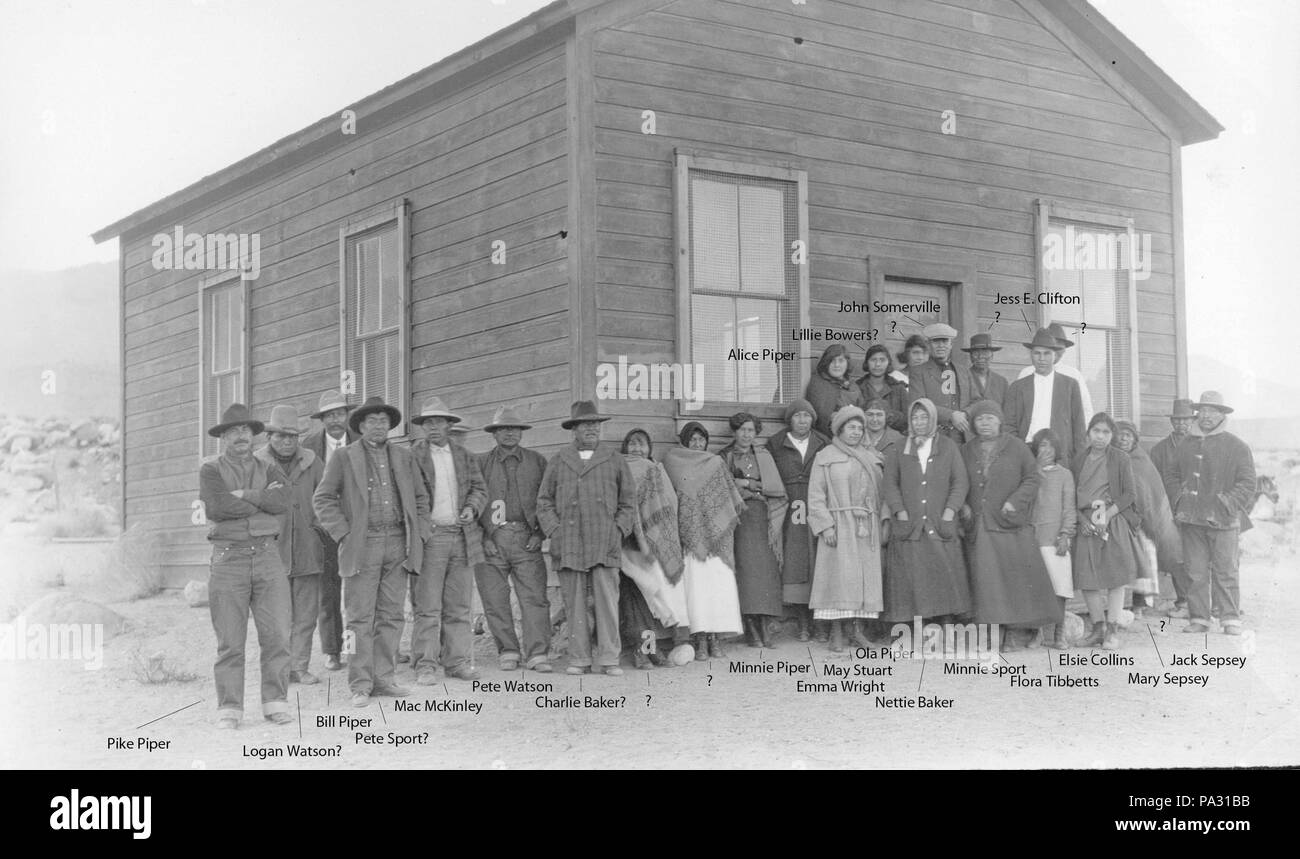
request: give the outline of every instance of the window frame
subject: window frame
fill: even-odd
[[[1036,293],[1048,289],[1049,274],[1045,258],[1044,243],[1053,219],[1127,233],[1130,248],[1136,248],[1137,237],[1134,217],[1128,212],[1089,204],[1089,208],[1081,208],[1060,203],[1050,199],[1037,199],[1035,203],[1035,243],[1037,263],[1035,270]],[[1129,354],[1130,366],[1129,378],[1132,415],[1128,418],[1136,424],[1140,424],[1142,405],[1140,362],[1140,327],[1139,323],[1136,269],[1132,265],[1128,265]],[[1049,305],[1038,305],[1037,324],[1045,328],[1051,321],[1051,310]]]
[[[197,289],[198,307],[199,390],[198,396],[199,432],[199,456],[205,459],[213,455],[207,448],[209,441],[208,429],[214,424],[208,424],[208,417],[205,413],[206,398],[209,391],[210,363],[210,345],[207,339],[207,327],[210,317],[207,306],[210,294],[227,289],[239,289],[241,301],[241,318],[238,325],[241,335],[241,347],[239,351],[240,373],[236,402],[249,406],[251,341],[250,280],[241,269],[221,272],[201,278]],[[220,454],[219,439],[216,454]]]
[[[792,183],[795,187],[797,230],[796,240],[803,242],[806,258],[798,268],[797,327],[806,328],[810,325],[810,247],[808,223],[808,172],[791,163],[766,161],[727,153],[680,149],[674,149],[675,162],[673,186],[674,202],[675,282],[677,305],[676,348],[678,359],[684,365],[694,362],[691,343],[692,321],[690,206],[690,172],[697,170]],[[748,411],[764,419],[781,419],[784,404],[706,399],[699,410],[686,410],[682,400],[678,398],[676,415],[680,419],[722,419],[740,411]],[[810,344],[802,339],[796,343],[798,354],[798,389],[789,399],[801,397],[809,377]],[[786,246],[785,253],[793,252]],[[763,299],[762,295],[750,296]]]
[[[407,200],[403,200],[346,220],[339,228],[339,295],[338,302],[339,324],[339,372],[338,389],[347,396],[355,397],[358,405],[364,403],[359,376],[353,376],[356,383],[353,390],[347,392],[343,373],[355,369],[348,365],[348,350],[350,339],[348,312],[349,285],[348,258],[349,242],[366,233],[378,230],[391,224],[395,225],[399,271],[398,280],[398,301],[399,319],[396,325],[399,359],[399,388],[397,402],[387,403],[402,411],[403,421],[389,431],[389,439],[401,439],[410,425],[411,368],[410,341],[411,313],[410,265],[410,229]],[[391,326],[380,334],[386,334],[394,330]]]

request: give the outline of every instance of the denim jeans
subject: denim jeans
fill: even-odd
[[[313,640],[320,611],[320,594],[321,574],[309,574],[289,577],[292,599],[292,619],[290,649],[291,659],[291,672],[304,672],[308,670]]]
[[[525,547],[530,535],[526,528],[503,527],[497,529],[492,537],[484,537],[485,544],[490,539],[497,550],[497,555],[486,555],[486,563],[474,571],[488,627],[496,643],[500,657],[523,658],[528,669],[547,661],[550,637],[550,609],[546,591],[547,574],[540,549],[529,552]],[[511,605],[511,580],[519,603],[524,641],[522,651],[515,629]]]
[[[242,718],[245,680],[245,647],[250,610],[256,627],[260,655],[261,695],[264,715],[288,711],[287,692],[290,663],[289,647],[291,614],[289,579],[280,559],[275,538],[271,537],[250,548],[214,545],[209,585],[209,607],[218,650],[214,671],[219,717]]]
[[[406,557],[406,538],[403,530],[399,529],[395,533],[367,534],[362,566],[357,574],[343,579],[343,592],[349,630],[354,641],[354,653],[350,655],[348,665],[349,686],[352,694],[371,694],[375,689],[395,685],[395,660],[403,622],[402,609],[406,574],[402,564]]]
[[[1179,524],[1184,552],[1189,618],[1208,622],[1211,618],[1211,606],[1221,621],[1237,620],[1239,616],[1238,529],[1215,529],[1189,524]]]
[[[435,526],[432,534],[425,542],[420,574],[411,578],[411,596],[414,618],[411,648],[412,666],[417,672],[428,669],[433,670],[441,663],[447,671],[452,671],[469,662],[472,644],[471,612],[473,579],[468,563],[465,539],[461,527]]]

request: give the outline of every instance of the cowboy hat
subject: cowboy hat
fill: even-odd
[[[295,435],[300,435],[298,414],[292,405],[278,405],[273,407],[269,421],[265,428],[268,433],[277,433]]]
[[[1000,351],[1003,347],[993,345],[991,335],[984,333],[978,333],[971,336],[970,341],[970,345],[960,350],[969,353],[978,349],[982,349],[992,351]]]
[[[1056,350],[1061,348],[1056,337],[1046,328],[1039,328],[1035,332],[1032,342],[1022,342],[1023,346],[1028,349],[1041,348]]]
[[[578,401],[571,404],[571,417],[560,424],[563,429],[570,429],[578,423],[593,421],[600,422],[606,421],[611,418],[599,415],[595,403],[591,401]]]
[[[1053,323],[1048,326],[1048,330],[1059,342],[1058,348],[1063,349],[1071,347],[1075,345],[1074,341],[1068,339],[1065,335],[1065,331],[1063,327],[1060,323]]]
[[[247,407],[241,403],[233,403],[223,412],[220,423],[212,427],[208,431],[209,436],[220,438],[226,430],[241,425],[248,425],[254,435],[262,433],[265,425],[260,421],[253,419]]]
[[[390,428],[395,427],[401,423],[402,417],[401,412],[395,407],[385,404],[382,398],[377,396],[372,396],[366,400],[364,404],[353,411],[348,420],[350,428],[355,432],[360,433],[360,425],[368,415],[382,411],[388,415],[390,422]]]
[[[463,421],[461,417],[447,409],[440,397],[434,396],[429,398],[423,403],[419,414],[411,418],[411,424],[416,425],[422,425],[428,418],[439,417],[445,418],[450,423],[455,423]]]
[[[1225,413],[1232,413],[1234,409],[1226,405],[1222,393],[1211,390],[1203,393],[1194,407],[1198,409],[1208,406]]]
[[[309,416],[315,419],[321,419],[324,414],[335,410],[341,408],[349,411],[355,409],[355,405],[348,404],[346,396],[343,395],[336,391],[328,391],[320,396],[317,411]]]
[[[490,423],[483,430],[490,433],[498,429],[509,428],[517,428],[523,430],[531,429],[531,425],[521,420],[514,408],[507,406],[501,406],[496,410]]]
[[[1195,418],[1195,409],[1192,399],[1178,398],[1174,400],[1172,413],[1166,416],[1170,418]]]

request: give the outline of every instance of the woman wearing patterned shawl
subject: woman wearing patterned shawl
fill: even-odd
[[[696,661],[726,657],[717,636],[739,633],[742,628],[735,572],[734,533],[745,505],[721,458],[707,451],[708,433],[700,423],[690,422],[680,431],[681,446],[667,450],[662,463],[677,495],[679,536],[684,554],[683,582]]]

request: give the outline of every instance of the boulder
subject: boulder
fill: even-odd
[[[54,624],[103,625],[105,641],[119,634],[125,630],[125,618],[103,605],[84,599],[66,591],[47,595],[26,608],[20,616],[26,625],[39,624],[49,625]]]
[[[1131,626],[1135,618],[1134,613],[1128,609],[1122,609],[1117,622],[1120,629],[1126,629]]]
[[[71,430],[71,434],[78,446],[84,446],[98,441],[99,437],[99,426],[92,420],[87,419],[77,423],[75,427]]]
[[[204,582],[192,580],[187,583],[184,589],[184,597],[187,604],[191,607],[203,607],[209,604],[208,584]]]
[[[1085,637],[1087,630],[1084,620],[1078,615],[1072,612],[1067,611],[1064,616],[1064,620],[1066,636],[1068,641],[1075,642],[1081,640]]]

